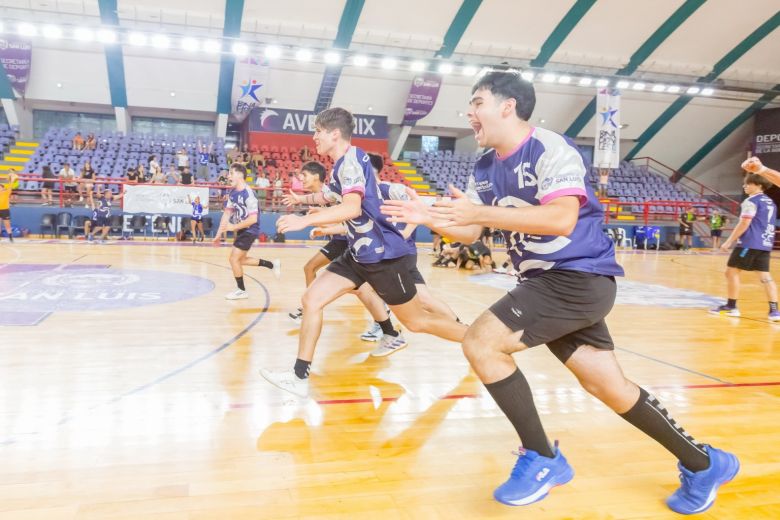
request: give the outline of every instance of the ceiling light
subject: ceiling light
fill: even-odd
[[[356,66],[360,67],[364,67],[368,65],[369,61],[368,57],[364,55],[355,55],[352,59],[353,64]]]
[[[240,56],[244,56],[248,54],[249,50],[248,46],[241,42],[235,42],[232,46],[232,51],[235,55]]]
[[[546,73],[542,76],[542,81],[547,83],[551,83],[555,81],[556,79],[556,74]]]
[[[171,97],[175,97],[176,95],[177,94],[173,91],[171,91],[170,94]]]
[[[279,47],[275,46],[267,46],[264,52],[265,57],[269,59],[279,59],[282,55],[282,51]]]
[[[622,80],[623,81],[619,81],[616,86],[619,89],[627,89],[629,86],[630,85],[628,81]]]
[[[571,77],[567,76],[561,76],[560,78],[559,76],[558,82],[561,84],[569,84],[571,81]]]
[[[425,62],[421,61],[413,61],[410,65],[410,70],[417,72],[419,72],[423,71],[427,68],[427,64]]]
[[[632,89],[638,91],[644,90],[646,86],[645,84],[640,82],[637,82],[633,84]]]
[[[444,74],[448,74],[452,73],[453,69],[453,68],[452,64],[448,63],[440,63],[437,69],[439,73]]]
[[[151,40],[152,46],[159,49],[164,49],[170,47],[170,41],[168,37],[164,35],[158,35],[153,36]]]
[[[51,25],[47,25],[42,28],[42,33],[44,37],[51,39],[58,39],[62,37],[62,29],[56,26]]]
[[[146,35],[139,33],[131,33],[128,37],[128,41],[131,45],[138,46],[142,46],[146,45],[147,41]]]
[[[590,86],[592,82],[592,78],[587,77],[583,77],[579,79],[578,85],[581,86]]]
[[[18,25],[18,33],[23,36],[33,37],[37,35],[37,31],[36,27],[31,24],[27,23],[22,23]]]
[[[687,89],[686,93],[690,95],[694,95],[699,93],[700,92],[700,88],[695,86],[692,86]]]
[[[213,40],[207,40],[203,42],[203,49],[206,53],[213,54],[221,52],[221,46],[220,42]]]
[[[59,82],[57,83],[56,84],[57,88],[62,88],[63,84]]]
[[[525,71],[520,74],[522,79],[526,81],[531,82],[533,81],[535,75],[534,72],[530,71]]]
[[[307,49],[299,49],[296,53],[296,58],[298,61],[307,62],[311,60],[313,55],[311,51]]]
[[[595,83],[596,87],[600,87],[601,88],[609,86],[610,81],[608,79],[602,78],[595,81],[597,82]]]
[[[114,31],[106,29],[101,29],[97,31],[97,40],[102,43],[107,44],[112,44],[116,43],[117,39],[117,35]],[[85,41],[91,40],[91,35],[92,31],[86,28],[76,29],[76,36],[78,40],[79,31],[83,31],[82,35],[85,39]]]
[[[369,112],[373,111],[373,106],[369,105],[367,108],[367,109]]]
[[[542,125],[543,124],[547,121],[543,118],[540,118],[539,121]]]
[[[478,70],[476,67],[469,65],[462,67],[462,74],[466,76],[473,76],[477,74]]]
[[[325,53],[324,58],[325,63],[329,65],[333,65],[338,64],[341,60],[341,55],[335,52],[330,51],[332,52],[329,52]]]
[[[654,92],[664,92],[666,89],[665,85],[660,84],[656,84],[655,86],[654,84],[651,90]]]
[[[704,88],[701,90],[701,94],[705,96],[711,96],[714,92],[715,91],[711,88]]]
[[[388,70],[393,69],[395,68],[397,64],[397,60],[393,58],[389,57],[385,58],[381,61],[381,67],[384,69]]]
[[[199,50],[200,45],[197,39],[187,37],[182,39],[181,44],[181,48],[186,51],[193,52]]]
[[[676,85],[672,85],[667,88],[667,92],[670,93],[679,93],[681,89],[681,87]]]

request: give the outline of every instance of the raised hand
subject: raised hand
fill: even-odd
[[[304,218],[300,216],[289,214],[291,215],[285,215],[281,217],[277,220],[276,226],[278,231],[282,233],[302,230],[307,226],[306,222]]]
[[[465,193],[452,185],[448,186],[452,197],[449,201],[443,200],[435,203],[430,210],[431,214],[439,223],[437,227],[442,228],[475,224],[478,216],[478,207],[469,200]]]
[[[294,193],[292,189],[290,189],[287,194],[282,197],[282,202],[287,206],[293,206],[302,203],[302,198],[298,195]]]

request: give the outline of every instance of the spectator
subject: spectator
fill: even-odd
[[[210,155],[213,147],[213,143],[210,143],[208,147],[199,141],[198,144],[198,164],[196,172],[196,180],[208,180]]]
[[[300,177],[290,172],[289,178],[290,176],[290,185],[292,190],[296,193],[302,193],[304,188],[303,187],[303,183]]]
[[[182,185],[191,185],[192,183],[192,175],[188,165],[181,172],[181,176],[180,181]]]
[[[299,154],[301,161],[306,162],[307,162],[311,160],[311,153],[307,145],[305,145],[300,149]]]
[[[180,183],[180,176],[178,171],[172,163],[169,167],[167,172],[165,176],[165,183],[170,183],[172,179],[174,184]]]
[[[284,194],[283,191],[283,181],[281,177],[281,174],[277,174],[276,178],[274,182],[274,187],[272,204],[273,206],[277,205]]]
[[[83,150],[85,146],[85,141],[80,132],[77,132],[72,141],[72,146],[73,150]]]
[[[696,216],[693,210],[693,206],[689,206],[685,211],[680,214],[679,223],[679,232],[683,251],[688,252],[692,246],[693,232],[693,224],[696,220]]]
[[[146,170],[143,164],[139,162],[138,166],[137,167],[138,178],[138,182],[141,183],[147,182],[148,179]]]
[[[260,170],[258,173],[255,185],[258,191],[258,198],[262,207],[264,208],[270,185],[270,182],[266,175],[265,171]]]
[[[84,202],[84,191],[86,191],[88,202],[84,207],[90,207],[94,206],[93,192],[94,188],[94,182],[96,175],[96,173],[88,159],[84,164],[81,170],[81,181],[78,185],[79,202]]]
[[[69,163],[65,163],[59,173],[59,176],[62,182],[63,190],[63,199],[66,206],[72,206],[72,202],[77,193],[77,185],[75,171],[71,168]]]
[[[599,180],[598,185],[599,189],[598,192],[600,198],[606,198],[608,195],[608,187],[609,173],[609,169],[603,168],[599,170]]]
[[[710,217],[710,226],[713,250],[718,250],[720,247],[720,243],[722,235],[723,226],[727,223],[727,218],[721,214],[720,210],[716,208],[713,211]]]
[[[156,154],[149,157],[149,172],[150,178],[152,183],[165,183],[165,177],[163,173],[162,168],[157,160]]]
[[[53,190],[55,186],[55,180],[45,180],[42,182],[41,195],[43,200],[42,205],[44,206],[53,204]],[[54,179],[55,176],[49,164],[42,167],[42,177],[45,179]]]
[[[12,172],[5,175],[4,182],[0,183],[0,225],[4,224],[5,229],[8,235],[9,242],[13,242],[13,231],[11,225],[10,203],[10,199],[14,186],[17,184],[18,176]]]
[[[97,147],[97,142],[95,137],[93,133],[89,133],[85,144],[85,148],[88,150],[95,150]]]
[[[190,222],[191,226],[192,240],[193,244],[198,241],[198,236],[197,231],[200,231],[200,242],[204,241],[204,232],[202,220],[203,216],[203,207],[199,196],[195,197],[194,201],[188,196],[188,200],[192,207],[192,213]]]
[[[185,168],[189,168],[190,164],[189,163],[189,157],[185,149],[181,148],[178,152],[176,158],[177,156],[177,165],[179,172],[183,172]]]
[[[137,184],[139,181],[139,173],[137,169],[130,167],[132,168],[128,168],[127,174],[126,177],[127,183],[132,184]]]

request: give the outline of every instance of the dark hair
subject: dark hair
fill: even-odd
[[[744,178],[744,183],[749,184],[757,185],[761,187],[762,191],[766,191],[774,185],[768,180],[762,176],[758,174],[754,173],[750,173]]]
[[[316,161],[310,161],[303,164],[301,168],[301,172],[308,172],[317,175],[319,178],[320,182],[325,182],[327,174],[326,168],[320,163]]]
[[[529,120],[535,107],[535,93],[533,85],[521,77],[519,73],[500,71],[491,71],[480,77],[472,87],[471,91],[472,95],[478,90],[485,89],[491,92],[494,96],[504,99],[515,99],[516,103],[516,112],[519,118],[525,121]]]
[[[42,168],[42,172],[45,173],[47,172],[51,174],[52,173],[53,173],[51,169],[50,165],[44,165]]]
[[[372,166],[378,174],[383,169],[384,165],[384,161],[381,155],[373,153],[368,153],[369,158]]]
[[[343,139],[347,140],[351,139],[355,126],[354,118],[348,110],[337,107],[324,110],[317,115],[315,121],[315,126],[328,131],[338,129]]]
[[[234,163],[230,166],[231,171],[236,171],[240,173],[245,177],[247,173],[246,167],[243,165],[238,163]]]

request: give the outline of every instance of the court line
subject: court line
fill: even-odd
[[[249,332],[252,328],[258,324],[267,313],[270,306],[270,294],[264,284],[252,276],[244,274],[246,277],[256,282],[262,289],[265,295],[265,304],[255,319],[234,336],[215,349],[147,383],[137,386],[110,399],[90,407],[81,412],[65,416],[54,424],[58,427],[64,425],[74,420],[81,414],[88,413],[116,403],[128,397],[135,395],[164,382],[215,356],[231,346]],[[0,440],[0,447],[8,446],[17,443],[19,435]],[[228,267],[210,262],[194,259],[189,260],[208,264],[227,269]],[[25,438],[39,434],[39,431],[24,434]]]

